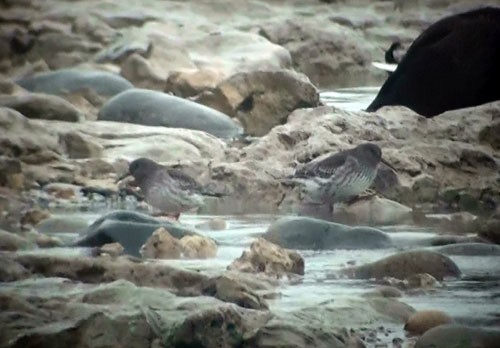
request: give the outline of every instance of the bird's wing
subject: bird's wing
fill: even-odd
[[[173,180],[178,188],[188,191],[193,192],[197,192],[201,191],[201,185],[193,178],[180,170],[173,168],[166,168],[166,172]]]
[[[307,178],[308,177],[316,177],[327,178],[332,176],[336,171],[340,167],[344,165],[347,157],[345,152],[339,152],[331,155],[323,159],[318,161],[314,161],[310,162],[299,169],[295,172],[294,176],[297,177]]]

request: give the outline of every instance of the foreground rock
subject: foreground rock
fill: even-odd
[[[285,248],[296,249],[328,250],[335,249],[370,249],[387,248],[392,246],[389,236],[377,229],[368,227],[351,227],[318,219],[300,217],[298,218],[282,218],[272,224],[263,236],[266,239]]]
[[[90,91],[100,96],[112,96],[134,87],[131,83],[119,75],[104,71],[76,69],[63,69],[59,70],[41,73],[19,79],[15,83],[32,92],[49,94],[62,95]]]
[[[428,331],[421,337],[417,341],[415,348],[440,348],[463,347],[497,348],[500,341],[500,330],[492,329],[486,329],[478,327],[471,327],[455,324],[451,324],[447,325],[442,325]]]
[[[118,243],[122,245],[125,253],[136,256],[140,256],[140,250],[154,231],[161,227],[165,228],[173,238],[180,239],[187,235],[196,235],[196,232],[180,225],[165,221],[161,221],[144,214],[130,211],[116,211],[107,214],[98,219],[94,222],[85,230],[81,232],[81,236],[73,243],[74,246],[99,247],[105,244]]]
[[[452,318],[444,312],[436,310],[423,310],[415,313],[411,316],[405,324],[404,329],[411,334],[416,335],[421,335],[431,329],[440,325],[449,324],[453,322]]]
[[[415,274],[424,273],[428,273],[438,280],[442,280],[446,277],[459,277],[461,273],[458,267],[451,259],[444,255],[436,252],[423,250],[421,251],[411,251],[403,252],[393,255],[372,263],[347,269],[342,272],[354,278],[368,279],[373,278],[380,279],[386,277],[394,277],[399,279],[403,279]]]
[[[58,120],[70,122],[76,122],[84,120],[84,115],[75,107],[70,103],[59,97],[49,95],[32,93],[34,94],[30,94],[17,96],[0,96],[0,106],[14,109],[29,118],[39,119]]]
[[[98,116],[98,120],[124,122],[153,126],[158,126],[201,130],[219,137],[227,138],[234,137],[242,133],[242,128],[227,116],[215,110],[193,102],[159,92],[141,89],[131,89],[117,95],[108,101],[101,109]]]
[[[300,254],[294,251],[283,249],[269,242],[262,238],[257,238],[250,246],[250,251],[244,251],[242,255],[228,266],[228,270],[238,270],[243,272],[256,273],[264,273],[268,275],[279,277],[290,274],[304,275],[304,260]]]
[[[216,109],[238,119],[243,125],[246,133],[257,136],[265,135],[274,126],[285,123],[289,114],[297,108],[311,108],[319,105],[319,94],[315,87],[310,83],[307,77],[290,71],[261,71],[236,74],[218,84],[214,90],[197,98],[198,102]]]

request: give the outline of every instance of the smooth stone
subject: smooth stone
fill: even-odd
[[[98,120],[123,122],[153,126],[160,126],[176,128],[184,128],[204,131],[219,137],[228,138],[240,135],[243,131],[241,127],[228,116],[220,112],[194,102],[160,92],[142,89],[133,89],[124,92],[110,99],[100,110],[98,116]]]
[[[89,224],[85,219],[77,217],[53,216],[46,219],[34,226],[37,231],[41,233],[51,234],[54,233],[75,233],[79,231],[87,228]]]
[[[442,254],[433,251],[423,250],[417,250],[413,251],[407,251],[392,255],[371,263],[345,269],[341,272],[353,278],[366,279],[374,278],[379,279],[386,277],[393,277],[399,279],[404,279],[412,275],[422,273],[427,273],[440,280],[446,277],[459,277],[461,272],[457,265],[448,257]]]
[[[409,318],[405,324],[404,329],[410,333],[416,335],[422,335],[427,331],[431,329],[440,325],[453,323],[453,319],[447,314],[441,311],[437,310],[422,310],[416,312]]]
[[[293,218],[282,218],[272,224],[263,236],[266,239],[282,247],[293,249],[307,249],[320,250],[343,249],[372,249],[387,248],[393,246],[389,236],[383,232],[377,229],[369,227],[352,227],[345,225],[312,218],[303,217]]]
[[[161,221],[147,215],[130,211],[114,211],[101,217],[94,222],[85,230],[80,233],[80,237],[72,243],[73,246],[94,247],[99,247],[103,245],[116,242],[121,244],[124,248],[124,253],[136,256],[140,256],[140,249],[146,242],[156,229],[161,227],[165,228],[174,238],[179,239],[186,235],[197,235],[195,231],[181,225],[165,221]]]
[[[449,255],[475,256],[500,256],[500,246],[495,244],[481,243],[459,243],[455,244],[451,244],[432,249],[438,252]]]
[[[0,96],[0,106],[14,109],[30,119],[36,119],[57,120],[69,122],[78,122],[84,120],[84,115],[73,105],[60,97],[46,94],[30,93],[32,94],[8,96]]]
[[[61,95],[74,93],[86,90],[90,90],[99,95],[112,96],[134,87],[129,81],[118,75],[110,72],[94,70],[66,69],[59,70],[41,73],[19,79],[15,82],[29,91],[43,93]]]
[[[496,329],[489,329],[478,327],[471,327],[455,324],[449,324],[447,325],[440,325],[428,331],[418,339],[414,348],[498,348],[500,340],[500,330]]]

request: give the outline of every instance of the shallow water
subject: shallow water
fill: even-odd
[[[357,87],[353,88],[344,88],[331,91],[320,91],[320,99],[327,105],[333,106],[339,108],[349,111],[357,111],[364,110],[371,102],[375,97],[381,87]]]
[[[334,274],[336,270],[353,263],[357,265],[373,261],[405,249],[418,247],[424,239],[436,236],[432,231],[410,226],[391,226],[383,229],[392,237],[395,246],[387,249],[369,250],[299,251],[305,260],[305,275],[302,280],[291,285],[285,282],[280,289],[281,298],[269,301],[271,308],[286,311],[312,306],[328,301],[340,306],[377,286],[374,282],[365,280],[338,279]],[[448,313],[459,321],[474,325],[498,325],[500,312],[500,307],[497,303],[500,292],[500,257],[450,256],[465,274],[461,280],[447,280],[444,286],[424,291],[418,291],[414,294],[406,295],[402,300],[418,309],[440,309]],[[253,239],[266,231],[267,227],[278,217],[267,215],[250,215],[246,216],[217,216],[227,221],[227,229],[222,231],[200,231],[220,243],[217,258],[208,260],[168,260],[158,261],[174,266],[214,273],[222,271],[247,248]],[[192,215],[186,214],[181,216],[180,223],[193,227],[213,217],[208,215]],[[73,254],[83,252],[79,249],[57,248],[50,252],[61,254]],[[72,213],[89,220],[89,224],[101,215],[99,213],[76,213]]]

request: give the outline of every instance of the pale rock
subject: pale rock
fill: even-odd
[[[234,260],[232,264],[228,266],[228,270],[238,270],[243,272],[258,273],[264,273],[267,275],[274,276],[279,278],[295,274],[298,275],[304,275],[304,260],[300,254],[295,251],[284,249],[262,238],[258,238],[251,243],[249,251],[245,251],[238,259]]]
[[[144,258],[161,259],[180,259],[182,252],[182,246],[179,240],[171,236],[169,232],[164,228],[160,228],[155,230],[151,236],[141,248],[140,253]]]
[[[215,242],[211,239],[205,236],[197,235],[187,236],[180,238],[180,245],[182,252],[183,258],[194,259],[203,259],[212,258],[216,257],[217,253],[217,246]]]

